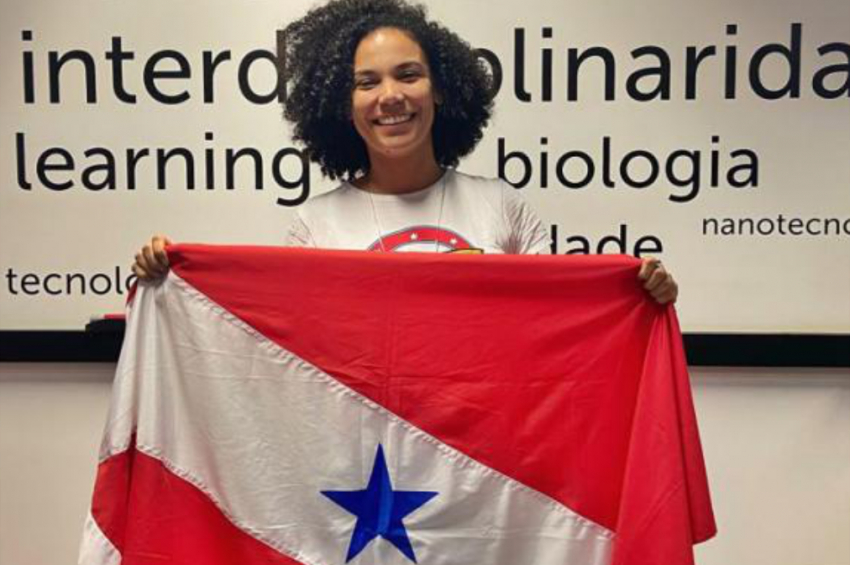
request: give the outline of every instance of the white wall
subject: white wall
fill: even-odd
[[[0,364],[0,565],[61,565],[75,563],[82,525],[90,501],[99,445],[104,425],[114,365],[110,364]]]
[[[719,530],[718,537],[700,547],[697,554],[699,565],[850,565],[850,371],[800,370],[726,370],[692,370],[696,404]]]
[[[697,548],[698,565],[850,565],[850,370],[693,370],[695,397],[720,533],[718,537]],[[75,562],[77,546],[92,487],[98,447],[108,401],[112,364],[0,364],[0,565],[56,565]]]

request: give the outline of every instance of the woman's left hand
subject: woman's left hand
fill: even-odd
[[[643,258],[638,277],[646,291],[652,296],[654,300],[660,304],[675,303],[678,295],[678,285],[659,259],[655,258]]]

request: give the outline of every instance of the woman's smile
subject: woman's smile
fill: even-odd
[[[374,122],[375,124],[383,126],[393,126],[406,123],[412,120],[416,115],[415,113],[403,113],[405,114],[400,114],[384,116],[377,118]]]

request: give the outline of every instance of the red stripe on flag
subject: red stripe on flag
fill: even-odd
[[[122,555],[121,565],[302,565],[242,531],[227,519],[207,496],[195,486],[174,474],[164,466],[162,462],[132,448],[109,458],[99,465],[92,506],[92,514],[97,525]]]

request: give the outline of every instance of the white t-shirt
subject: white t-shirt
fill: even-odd
[[[370,193],[345,182],[330,192],[315,197],[296,210],[296,216],[287,238],[287,245],[331,249],[394,251],[451,252],[469,250],[488,253],[531,254],[550,254],[548,232],[533,211],[511,186],[501,180],[472,176],[449,169],[436,184],[414,192],[396,195]]]

